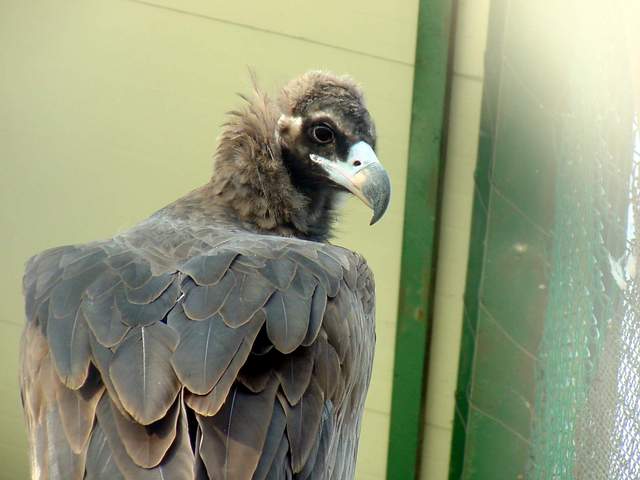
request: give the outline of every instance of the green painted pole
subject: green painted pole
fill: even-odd
[[[423,419],[422,415],[425,374],[432,309],[436,261],[441,175],[443,170],[449,73],[449,64],[454,0],[420,0],[419,7],[407,184],[406,193],[399,307],[397,327],[387,472],[387,480],[408,480],[417,478]]]

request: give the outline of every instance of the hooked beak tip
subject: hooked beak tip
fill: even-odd
[[[391,189],[389,176],[370,146],[364,142],[360,142],[351,147],[347,162],[335,162],[314,154],[310,155],[311,160],[323,168],[331,180],[347,189],[373,210],[373,216],[370,221],[370,225],[377,223],[387,210],[390,201]]]
[[[385,213],[390,202],[391,190],[390,180],[386,171],[380,166],[372,169],[367,178],[367,182],[363,184],[362,193],[366,199],[368,204],[373,211],[373,215],[369,225],[373,225],[379,221]]]

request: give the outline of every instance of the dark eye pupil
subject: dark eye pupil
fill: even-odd
[[[333,131],[329,127],[323,126],[315,126],[312,131],[312,135],[315,140],[320,143],[328,143],[332,141],[334,136]]]

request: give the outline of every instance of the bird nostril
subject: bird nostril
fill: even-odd
[[[353,163],[353,167],[354,166],[356,167],[361,165],[361,161],[357,160],[356,159]]]

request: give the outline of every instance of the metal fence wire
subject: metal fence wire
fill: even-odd
[[[575,2],[575,13],[567,27],[571,33],[567,39],[566,92],[564,103],[554,121],[553,147],[556,169],[555,207],[548,300],[536,372],[536,397],[527,477],[535,480],[564,479],[640,479],[640,279],[639,271],[640,223],[640,135],[638,131],[636,57],[640,58],[640,44],[633,43],[638,37],[632,27],[638,19],[629,18],[622,2]]]

